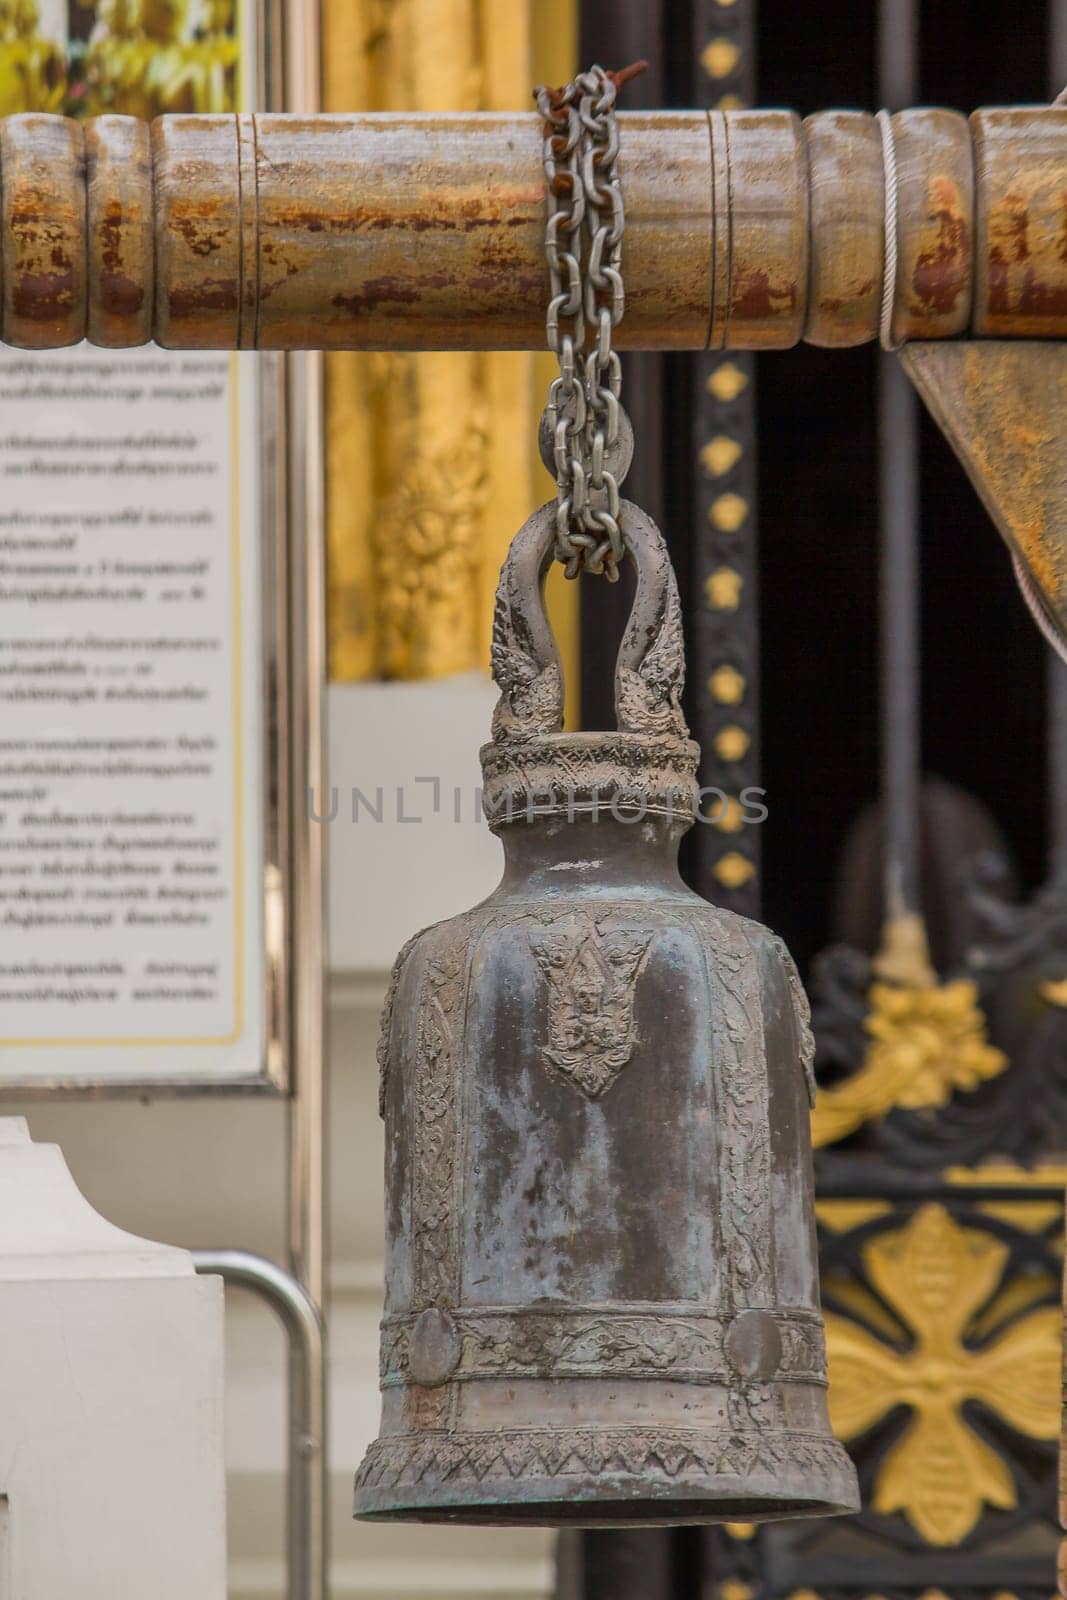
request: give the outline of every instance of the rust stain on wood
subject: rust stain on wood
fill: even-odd
[[[12,117],[2,122],[4,338],[39,348],[89,339],[118,347],[154,338],[176,348],[541,348],[547,287],[539,119],[520,113],[477,116],[164,117],[148,129],[130,117],[102,117],[81,125],[51,115]],[[628,313],[619,330],[621,348],[785,348],[802,338],[831,347],[876,338],[883,269],[884,229],[880,143],[873,119],[861,113],[823,112],[805,121],[779,110],[723,113],[622,113],[620,161],[628,220],[624,253]],[[970,124],[951,111],[912,110],[893,116],[899,185],[894,337],[906,340],[961,335],[1067,338],[1067,107],[978,111]]]
[[[3,334],[7,342],[26,348],[45,348],[75,343],[85,334],[87,241],[84,137],[80,126],[65,118],[31,114],[5,119],[0,126],[0,168],[3,172]]]
[[[929,308],[934,313],[948,315],[955,311],[962,295],[968,292],[971,251],[971,234],[969,214],[957,183],[948,177],[935,177],[930,182],[928,244],[920,246],[916,255],[912,276],[912,287],[914,292],[913,311]]]
[[[1024,563],[1052,612],[1067,627],[1067,542],[1061,508],[1067,495],[1067,461],[1062,442],[1062,423],[1067,410],[1067,350],[1060,342],[972,341],[940,344],[919,342],[904,352],[904,364],[938,424],[949,439],[1008,546]]]

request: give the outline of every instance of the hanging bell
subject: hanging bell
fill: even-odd
[[[485,812],[506,853],[502,884],[478,908],[421,933],[402,951],[393,973],[379,1049],[387,1146],[386,1302],[381,1344],[382,1426],[357,1475],[355,1513],[362,1518],[509,1524],[640,1525],[813,1516],[859,1509],[854,1468],[828,1427],[823,1326],[819,1309],[808,1116],[812,1054],[806,1001],[788,952],[771,932],[696,897],[677,874],[678,840],[693,821],[697,753],[679,707],[685,665],[677,588],[661,534],[643,512],[623,500],[619,522],[637,585],[615,672],[618,732],[563,734],[561,666],[540,593],[553,550],[557,504],[538,510],[515,538],[502,573],[493,628],[493,674],[501,693],[483,760]]]

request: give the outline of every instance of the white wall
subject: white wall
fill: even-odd
[[[223,1437],[223,1287],[219,1278],[197,1277],[188,1253],[118,1229],[88,1206],[55,1144],[33,1143],[23,1119],[0,1117],[0,1487],[4,1525],[0,1535],[0,1593],[8,1600],[44,1600],[77,1592],[81,1600],[112,1600],[116,1593],[151,1594],[155,1600],[223,1600],[226,1581]]]

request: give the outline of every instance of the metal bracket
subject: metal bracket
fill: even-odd
[[[324,1324],[313,1301],[295,1278],[267,1258],[241,1250],[192,1251],[197,1273],[221,1276],[228,1285],[249,1288],[269,1304],[282,1322],[289,1344],[289,1406],[287,1524],[288,1600],[328,1600],[328,1545],[326,1341]]]
[[[910,343],[901,353],[902,364],[933,417],[955,451],[996,526],[1024,570],[1058,630],[1067,635],[1067,417],[1067,342],[983,341]]]

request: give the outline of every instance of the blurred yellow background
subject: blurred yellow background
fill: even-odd
[[[39,111],[72,115],[123,114],[149,118],[165,112],[218,113],[236,108],[239,49],[234,0],[99,0],[87,5],[74,0],[0,0],[0,115]]]
[[[327,358],[328,618],[331,677],[337,680],[438,678],[487,666],[493,598],[500,566],[511,538],[531,511],[555,492],[537,453],[537,428],[554,362],[548,354],[459,352],[418,354],[333,354]],[[334,0],[323,12],[326,110],[530,110],[536,82],[564,83],[574,70],[576,55],[576,0]],[[548,579],[549,606],[568,681],[568,725],[573,725],[576,697],[577,592],[556,567]],[[426,49],[428,37],[448,41],[448,49]]]

